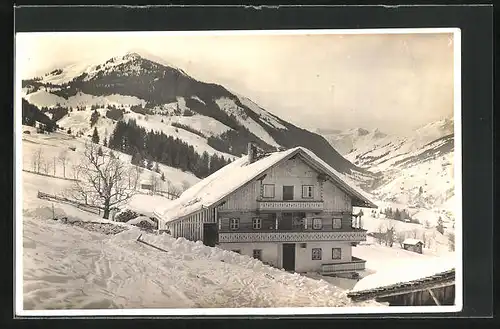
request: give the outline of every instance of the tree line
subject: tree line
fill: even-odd
[[[147,131],[133,120],[129,120],[128,122],[118,121],[112,134],[109,136],[108,147],[115,150],[128,154],[132,156],[131,163],[135,165],[143,166],[152,169],[154,162],[181,169],[182,170],[191,172],[199,178],[204,178],[231,162],[230,160],[216,154],[211,156],[206,152],[200,155],[195,150],[193,146],[182,141],[181,139],[166,135],[162,132],[152,131],[154,130]]]
[[[386,218],[405,222],[405,221],[413,223],[419,223],[418,220],[412,218],[408,211],[405,209],[401,209],[401,210],[398,208],[394,209],[390,207],[382,210],[381,209],[381,213],[385,215]]]

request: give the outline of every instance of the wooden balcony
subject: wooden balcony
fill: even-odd
[[[321,274],[325,275],[328,274],[342,273],[349,272],[360,271],[365,269],[366,260],[360,259],[361,258],[352,257],[352,259],[350,262],[346,262],[326,264],[321,264]]]
[[[322,211],[324,206],[322,201],[272,201],[258,200],[258,209],[268,211]]]
[[[219,232],[219,243],[257,242],[296,242],[319,241],[340,241],[355,242],[366,241],[366,230],[334,231],[291,231],[275,230],[277,231],[257,232],[242,232],[238,231],[228,232]]]

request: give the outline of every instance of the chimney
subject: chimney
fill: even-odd
[[[256,159],[257,157],[257,150],[255,145],[251,142],[249,142],[247,148],[248,162],[249,164],[253,163]]]

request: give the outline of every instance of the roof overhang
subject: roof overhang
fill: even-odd
[[[411,293],[421,291],[446,287],[455,285],[455,269],[448,271],[436,274],[432,276],[415,280],[400,283],[388,286],[359,291],[350,292],[346,295],[354,301],[363,301],[377,298],[381,298]]]

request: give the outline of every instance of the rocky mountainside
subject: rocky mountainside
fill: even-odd
[[[246,152],[246,145],[250,140],[266,150],[303,146],[311,150],[339,171],[347,175],[368,182],[376,176],[367,170],[354,165],[335,150],[323,136],[298,127],[268,112],[247,98],[233,93],[221,85],[199,81],[193,78],[180,69],[148,58],[137,53],[128,53],[122,56],[114,57],[102,63],[80,63],[56,69],[41,77],[36,77],[22,81],[23,96],[28,102],[40,108],[46,113],[58,112],[55,120],[60,127],[89,134],[91,128],[89,123],[93,111],[97,112],[99,118],[94,123],[100,134],[109,135],[118,121],[134,119],[138,125],[178,138],[193,146],[197,152],[217,153],[228,157],[240,156]]]
[[[329,141],[342,155],[355,164],[372,172],[380,174],[371,192],[381,200],[422,208],[429,208],[449,204],[454,194],[453,166],[454,158],[454,122],[452,118],[446,118],[428,124],[418,129],[407,136],[398,136],[385,134],[377,129],[371,131],[361,128],[352,129],[344,131],[330,131],[324,134]]]

